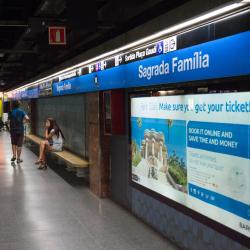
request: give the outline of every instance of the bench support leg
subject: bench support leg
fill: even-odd
[[[75,168],[68,165],[67,164],[66,170],[69,172],[75,172]]]
[[[81,168],[77,168],[76,172],[76,176],[82,178],[87,176],[86,170]]]

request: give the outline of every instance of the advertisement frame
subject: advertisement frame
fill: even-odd
[[[200,213],[165,196],[137,183],[132,180],[132,153],[131,149],[132,141],[131,113],[131,102],[132,98],[149,97],[155,96],[152,93],[160,90],[153,89],[155,91],[148,89],[143,91],[144,90],[136,91],[132,90],[128,91],[128,131],[129,153],[129,182],[132,187],[165,204],[169,206],[199,222],[207,226],[241,244],[249,248],[250,247],[249,238],[245,235],[244,235],[233,229],[226,226],[219,222]],[[192,93],[188,92],[190,93],[185,93],[169,94],[169,96],[179,95],[201,95],[201,93]],[[180,90],[176,85],[171,89]],[[237,92],[249,92],[249,90],[241,91],[240,90]],[[208,94],[207,92],[203,94]]]

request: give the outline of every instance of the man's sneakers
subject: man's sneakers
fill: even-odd
[[[11,162],[13,162],[17,159],[14,157],[13,157],[11,158]]]
[[[21,159],[17,159],[17,164],[22,163],[24,161]]]

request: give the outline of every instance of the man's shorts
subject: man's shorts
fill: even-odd
[[[24,134],[22,133],[11,133],[11,143],[12,145],[16,145],[18,147],[22,147],[23,142],[24,138]]]

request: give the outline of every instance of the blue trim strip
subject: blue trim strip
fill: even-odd
[[[249,47],[250,35],[250,31],[242,33],[202,44],[169,53],[123,65],[94,73],[63,81],[53,84],[53,95],[60,95],[78,93],[111,89],[137,87],[163,84],[183,82],[198,80],[246,75],[250,75],[250,52]]]
[[[215,192],[205,189],[189,183],[188,185],[189,189],[189,195],[194,197],[205,202],[225,210],[229,212],[239,216],[245,219],[250,220],[250,206],[242,202],[233,199]]]
[[[249,47],[250,35],[250,31],[212,41],[187,48],[179,50],[138,61],[126,64],[105,70],[58,82],[53,84],[53,96],[105,90],[121,88],[125,88],[147,86],[200,80],[229,77],[246,75],[250,75],[250,51]],[[17,93],[16,98],[27,98],[26,94]],[[34,92],[32,96],[37,95]]]

